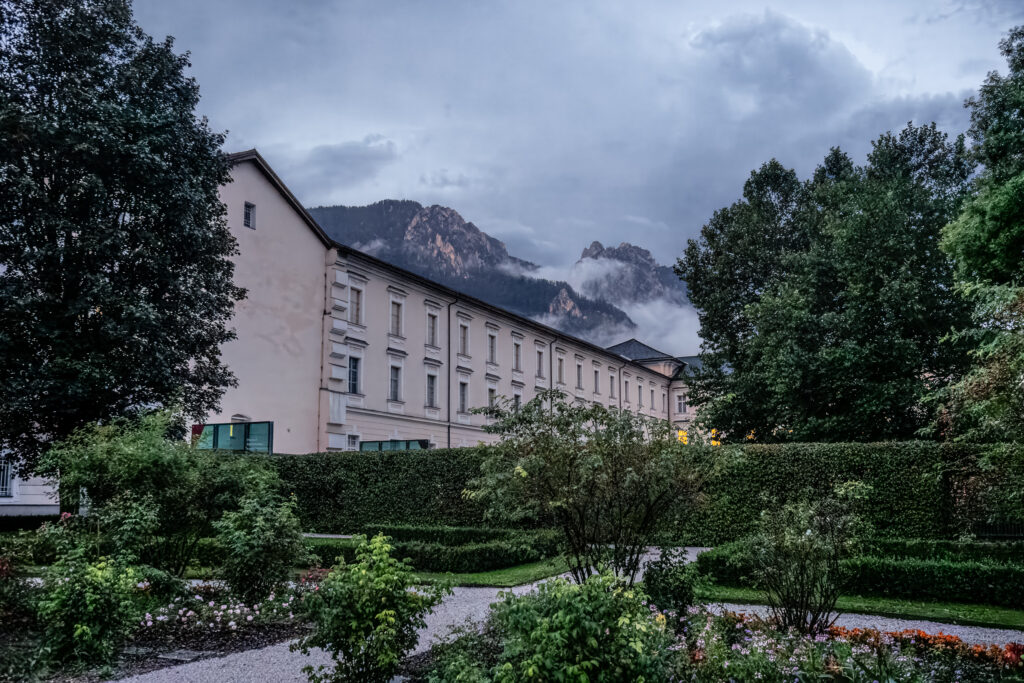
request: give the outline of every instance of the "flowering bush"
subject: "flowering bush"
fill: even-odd
[[[414,588],[412,568],[391,556],[392,548],[382,534],[367,542],[364,538],[357,550],[357,561],[349,566],[342,560],[319,583],[315,583],[305,602],[317,630],[291,647],[308,655],[313,647],[321,647],[330,652],[335,668],[305,666],[303,670],[314,683],[332,681],[389,681],[403,656],[415,646],[418,640],[417,630],[425,626],[425,617],[442,598],[445,589],[436,586]]]
[[[43,643],[59,661],[80,665],[107,662],[112,659],[122,641],[132,632],[136,614],[135,602],[138,577],[131,568],[105,558],[94,561],[87,559],[81,547],[73,547],[47,570],[37,608],[38,620],[43,629]]]
[[[720,682],[725,681],[795,683],[823,680],[848,683],[1024,681],[1024,645],[1013,643],[1000,646],[969,645],[955,637],[942,634],[932,635],[916,630],[886,633],[871,630],[834,628],[812,636],[780,631],[771,621],[734,613],[714,614],[694,606],[681,616],[649,607],[645,613],[637,611],[623,621],[628,630],[642,623],[644,633],[668,636],[668,643],[652,650],[632,636],[617,646],[610,633],[618,622],[608,614],[589,613],[588,618],[572,618],[571,612],[585,612],[580,596],[557,612],[534,608],[517,616],[529,616],[510,629],[507,607],[497,606],[484,626],[458,632],[456,640],[436,646],[430,681],[585,680],[623,680]],[[623,669],[627,662],[636,660],[641,652],[657,653],[659,670]],[[521,606],[551,600],[534,594],[506,601]],[[676,625],[674,639],[665,624]],[[555,591],[566,590],[556,582]]]
[[[191,595],[179,597],[142,615],[137,625],[149,635],[178,635],[192,633],[228,632],[243,631],[262,624],[288,622],[298,618],[302,597],[302,591],[289,591],[281,594],[271,593],[263,600],[247,603],[241,600],[207,588],[199,588]],[[139,588],[145,588],[145,584],[139,584]]]

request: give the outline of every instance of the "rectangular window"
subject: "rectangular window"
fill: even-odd
[[[245,228],[255,229],[255,205],[249,202],[245,202],[244,209],[243,224]]]
[[[497,399],[496,389],[492,387],[488,387],[488,407],[494,407]]]
[[[544,378],[544,352],[541,350],[537,350],[537,369],[536,376],[539,378]]]
[[[513,341],[513,370],[517,371],[521,371],[521,343],[518,341]]]
[[[392,335],[401,336],[402,330],[402,303],[393,301],[391,305],[390,332]]]
[[[557,379],[558,383],[563,384],[564,382],[564,358],[557,358]]]
[[[649,405],[652,410],[654,409],[655,403],[655,391],[652,387],[650,390],[650,401]]]
[[[459,331],[459,354],[469,356],[469,329],[468,325],[462,324],[460,322]]]
[[[686,413],[686,399],[685,395],[680,393],[676,395],[676,413]]]
[[[629,380],[625,380],[624,383],[624,399],[628,404],[629,400],[629,392],[630,388],[629,383],[630,385]]]
[[[583,367],[581,363],[577,363],[576,368],[576,389],[583,389]]]
[[[348,392],[352,394],[360,394],[360,368],[361,360],[360,358],[350,357],[348,363]]]
[[[437,375],[428,374],[426,380],[426,407],[431,408],[437,408]]]
[[[349,322],[356,324],[362,324],[362,290],[354,288],[350,288],[349,315]]]
[[[401,401],[401,368],[396,366],[390,366],[389,400],[394,401]]]
[[[437,330],[438,316],[433,313],[428,313],[427,318],[427,327],[426,344],[432,346],[437,346]]]
[[[663,411],[667,411],[667,396],[665,392],[663,392],[662,395],[661,410]]]
[[[599,383],[599,379],[600,375],[599,370],[594,369],[594,393],[600,394]]]
[[[13,497],[13,486],[14,482],[13,463],[5,458],[0,458],[0,498]]]
[[[522,395],[517,391],[513,396],[513,408],[516,412],[520,409],[522,402]]]
[[[255,452],[272,453],[273,422],[228,423],[199,425],[193,426],[193,435],[197,437],[196,448],[203,450],[224,450],[240,452]]]
[[[489,332],[488,337],[488,362],[495,364],[497,363],[497,338],[495,334]]]
[[[643,386],[638,381],[638,387],[637,385],[638,392],[637,396],[638,400],[638,408],[643,408],[643,401],[642,403],[643,396]]]
[[[351,435],[347,435],[347,449],[355,451],[355,450],[359,450],[360,442],[359,435],[353,435],[349,434]]]
[[[464,381],[459,381],[459,412],[464,413],[468,412],[468,383]]]
[[[609,395],[612,399],[616,397],[616,377],[613,375],[609,375]]]

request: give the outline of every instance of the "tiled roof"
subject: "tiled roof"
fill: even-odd
[[[634,338],[626,341],[607,347],[607,351],[614,353],[634,361],[660,359],[674,359],[675,357],[658,350]]]

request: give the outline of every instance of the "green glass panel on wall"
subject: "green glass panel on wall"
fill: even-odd
[[[245,447],[245,424],[236,424],[222,424],[216,426],[217,432],[216,444],[218,449],[225,450],[242,451]]]
[[[252,452],[270,452],[270,422],[261,422],[248,425],[249,429],[248,436],[246,440],[246,450]]]

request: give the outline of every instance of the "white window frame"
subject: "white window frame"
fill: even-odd
[[[458,413],[463,414],[467,414],[469,411],[469,383],[468,379],[460,377],[458,384],[458,394],[457,398],[458,402]]]
[[[392,296],[390,300],[389,313],[389,335],[402,337],[404,328],[404,302],[402,299]],[[396,306],[397,308],[397,322],[396,319]]]
[[[349,323],[359,325],[363,325],[364,311],[363,313],[364,303],[364,288],[357,286],[350,285],[349,290]]]
[[[362,355],[352,355],[350,352],[347,365],[348,373],[346,379],[346,391],[350,394],[362,395],[361,389],[362,379]],[[356,380],[354,390],[352,384],[353,369],[355,372]],[[353,360],[355,363],[355,367],[353,367]]]
[[[426,346],[438,347],[438,338],[439,316],[437,312],[433,310],[428,310],[426,313]]]
[[[513,351],[512,370],[518,372],[522,372],[522,341],[518,339],[513,339]]]
[[[497,334],[493,332],[488,332],[488,351],[487,362],[493,364],[497,364],[498,345],[497,342]]]
[[[388,401],[393,402],[403,402],[403,368],[401,364],[393,361],[389,363]]]
[[[243,208],[243,227],[254,230],[256,229],[255,222],[255,209],[256,207],[254,203],[246,201]]]
[[[425,408],[432,409],[439,409],[438,394],[438,373],[435,371],[429,371],[426,373],[425,386]],[[430,386],[430,380],[434,379],[433,395],[431,395]]]
[[[459,321],[459,347],[458,354],[467,357],[471,357],[470,350],[471,339],[470,336],[470,327],[468,323]]]

